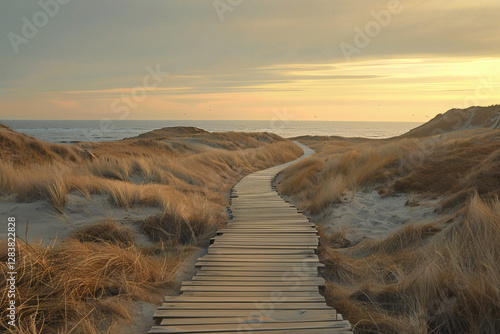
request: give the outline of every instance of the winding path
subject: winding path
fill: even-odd
[[[231,207],[234,217],[223,229],[219,230],[207,254],[199,259],[196,265],[200,268],[192,280],[183,282],[180,295],[166,297],[165,302],[154,314],[157,325],[152,327],[150,333],[228,333],[251,332],[262,334],[295,333],[349,333],[352,325],[332,308],[327,306],[319,290],[325,284],[317,270],[323,266],[316,255],[319,237],[313,224],[295,208],[281,198],[273,188],[271,183],[276,174],[298,160],[313,153],[311,149],[297,143],[305,152],[304,156],[292,162],[244,176],[233,189]]]

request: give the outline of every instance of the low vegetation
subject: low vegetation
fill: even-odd
[[[130,305],[135,301],[160,302],[167,289],[171,289],[179,266],[189,258],[197,247],[207,245],[211,235],[227,220],[228,191],[242,177],[248,173],[292,160],[301,155],[303,151],[290,141],[268,133],[212,133],[192,128],[165,129],[118,142],[82,143],[63,145],[45,143],[28,136],[17,133],[6,127],[0,127],[0,190],[5,199],[18,202],[47,201],[56,214],[64,218],[69,194],[80,194],[89,198],[97,194],[104,195],[112,206],[123,208],[149,206],[158,208],[158,214],[139,222],[139,230],[151,239],[152,246],[138,246],[132,230],[104,217],[102,221],[76,231],[69,237],[55,245],[27,244],[19,239],[17,252],[18,326],[14,333],[120,333],[120,323],[131,321],[134,311]],[[0,308],[0,328],[8,329],[6,315],[7,289],[2,289]],[[7,245],[3,241],[0,245],[0,263],[2,274],[6,272]],[[6,286],[7,275],[0,275],[1,286]]]
[[[326,267],[323,275],[327,280],[326,299],[353,324],[356,333],[495,333],[500,331],[500,204],[500,130],[477,129],[437,135],[433,137],[374,140],[325,137],[303,137],[298,140],[315,149],[317,153],[288,168],[278,177],[278,190],[288,196],[320,225],[321,242],[319,254]],[[441,197],[441,202],[436,209],[440,214],[439,219],[406,226],[386,238],[376,240],[366,239],[353,245],[346,238],[346,228],[327,229],[321,227],[334,203],[341,203],[346,193],[376,189],[385,197],[407,192],[417,197]]]

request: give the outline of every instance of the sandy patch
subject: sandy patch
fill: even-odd
[[[359,191],[355,193],[345,194],[342,199],[343,203],[333,205],[326,215],[319,217],[314,217],[323,227],[336,229],[343,228],[347,229],[347,234],[346,238],[354,244],[366,238],[383,238],[401,228],[405,225],[430,220],[439,220],[441,216],[433,212],[440,199],[427,199],[417,198],[412,195],[400,195],[383,197],[376,191]]]
[[[82,195],[74,193],[67,195],[69,202],[64,208],[64,215],[57,213],[46,200],[37,201],[32,203],[21,203],[13,202],[11,197],[0,199],[0,214],[5,217],[16,216],[16,230],[18,237],[29,242],[40,241],[46,244],[51,244],[70,235],[75,229],[107,219],[112,218],[119,224],[130,227],[135,233],[137,245],[147,245],[151,244],[146,236],[139,232],[136,222],[144,219],[152,215],[161,214],[163,209],[156,207],[136,207],[128,209],[117,208],[112,206],[104,195],[92,195],[89,199]],[[6,230],[1,230],[0,238],[6,239]]]

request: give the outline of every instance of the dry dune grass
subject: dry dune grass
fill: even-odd
[[[461,133],[467,138],[462,138],[458,135],[438,138],[381,140],[383,141],[317,138],[302,138],[303,143],[315,149],[318,153],[290,167],[281,175],[282,181],[277,185],[280,192],[294,197],[301,207],[313,214],[317,214],[333,203],[341,201],[341,195],[346,191],[355,191],[366,185],[376,185],[380,192],[386,194],[397,192],[408,192],[424,193],[429,196],[450,195],[443,203],[443,208],[455,207],[464,203],[466,199],[476,191],[482,196],[500,195],[500,152],[499,148],[500,138],[500,130]]]
[[[127,303],[133,300],[142,300],[159,303],[163,291],[170,285],[183,258],[183,253],[174,255],[164,252],[163,256],[150,256],[134,246],[125,246],[123,233],[117,232],[111,235],[108,227],[104,242],[94,242],[89,240],[89,235],[95,235],[97,231],[79,231],[76,236],[55,247],[44,247],[38,244],[20,245],[17,250],[17,279],[16,283],[17,293],[16,303],[17,307],[18,328],[14,333],[88,333],[89,327],[100,332],[98,319],[107,316],[110,323],[118,317],[130,321],[131,317]],[[7,272],[7,247],[3,243],[0,252],[2,272]],[[6,328],[6,307],[1,307],[1,326]],[[85,326],[80,326],[79,320],[87,320]],[[1,276],[2,285],[6,285],[5,276]],[[99,226],[101,232],[107,228]],[[87,239],[87,241],[79,241],[75,239]],[[6,298],[4,290],[2,299]]]
[[[39,162],[48,163],[56,161],[62,161],[81,162],[81,157],[76,148],[66,145],[46,143],[37,140],[29,136],[15,132],[9,128],[5,127],[0,128],[0,156],[1,160],[10,160],[20,165],[26,165]]]
[[[406,227],[383,240],[362,243],[347,249],[322,248],[321,256],[327,267],[324,274],[329,282],[326,294],[327,300],[355,325],[358,333],[497,333],[500,329],[500,225],[500,202],[496,199],[488,203],[475,194],[469,201],[459,217],[443,230],[434,223]]]
[[[137,145],[143,140],[126,140],[119,142],[84,144],[69,146],[68,150],[78,152],[83,151],[82,147],[89,147],[94,157],[90,159],[80,158],[79,163],[61,159],[52,159],[34,162],[18,161],[16,157],[0,160],[0,188],[4,194],[14,194],[17,201],[26,202],[47,198],[55,210],[62,213],[67,202],[66,194],[77,191],[87,196],[94,194],[108,195],[111,203],[118,207],[128,208],[135,205],[165,205],[165,198],[172,198],[180,194],[191,195],[200,194],[220,210],[226,202],[223,194],[242,176],[256,170],[294,159],[300,154],[300,150],[291,142],[269,134],[231,134],[214,134],[214,143],[231,139],[242,141],[224,144],[231,149],[207,149],[185,143],[180,150],[169,151],[164,154],[159,148]],[[12,141],[18,140],[17,145],[11,145],[9,149],[0,150],[4,155],[13,147],[17,149],[28,139],[36,144],[35,153],[26,152],[33,157],[44,156],[36,153],[48,144],[14,133]],[[203,134],[205,142],[209,142],[210,134]],[[170,141],[191,139],[189,138],[169,138]]]
[[[54,246],[46,247],[39,244],[23,244],[18,247],[18,327],[15,333],[119,333],[118,321],[131,321],[133,311],[128,303],[137,300],[159,303],[166,287],[170,286],[179,266],[189,255],[194,245],[207,245],[209,238],[227,219],[228,191],[244,175],[257,170],[296,159],[303,151],[290,141],[271,134],[219,133],[172,131],[166,136],[155,136],[112,142],[57,145],[45,143],[2,127],[0,133],[0,191],[6,198],[20,202],[46,200],[59,214],[64,214],[69,194],[76,192],[88,197],[98,193],[107,196],[109,203],[115,207],[156,206],[162,214],[150,217],[139,223],[139,229],[154,242],[154,246],[140,247],[136,245],[134,232],[109,220],[100,222],[74,232],[73,236]],[[6,289],[2,289],[0,328],[6,328]],[[0,257],[2,273],[6,272],[6,243],[2,242]],[[3,287],[7,276],[0,275]]]
[[[342,229],[327,232],[321,229],[320,258],[326,265],[324,276],[327,280],[326,298],[329,304],[337,308],[355,327],[357,333],[498,333],[500,329],[500,205],[498,198],[500,191],[500,130],[478,130],[457,132],[452,135],[418,139],[402,138],[377,141],[358,139],[324,138],[305,137],[300,140],[307,145],[316,149],[318,153],[290,167],[279,177],[278,191],[290,196],[300,207],[319,219],[327,213],[332,203],[342,201],[342,194],[349,189],[355,191],[363,187],[378,189],[383,194],[409,192],[425,196],[442,196],[441,209],[444,217],[439,221],[425,221],[415,225],[408,225],[384,239],[363,241],[352,246],[346,238],[346,231]]]
[[[310,146],[316,149],[318,153],[292,166],[283,173],[283,178],[279,185],[279,191],[285,194],[295,196],[304,209],[314,214],[319,213],[333,203],[340,202],[342,193],[349,190],[355,191],[372,179],[384,177],[383,170],[397,162],[400,157],[408,155],[418,147],[416,140],[404,140],[396,142],[377,142],[369,141],[358,144],[346,141],[334,140]]]

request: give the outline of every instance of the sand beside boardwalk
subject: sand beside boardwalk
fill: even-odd
[[[347,233],[346,238],[354,244],[366,238],[383,238],[408,224],[422,222],[428,220],[438,220],[442,217],[433,211],[440,199],[418,199],[411,195],[397,195],[384,197],[374,190],[372,191],[362,191],[346,193],[342,197],[343,203],[331,205],[326,214],[314,218],[319,224],[327,229],[346,229]]]
[[[89,198],[79,194],[73,193],[67,195],[69,203],[64,208],[64,216],[55,211],[46,200],[42,200],[30,203],[23,203],[15,202],[12,196],[0,198],[0,215],[16,217],[16,230],[18,237],[24,240],[27,235],[27,242],[40,241],[44,244],[51,244],[68,236],[78,228],[108,219],[113,219],[117,224],[130,227],[135,233],[137,245],[146,245],[151,244],[147,237],[139,233],[136,222],[144,219],[152,215],[160,214],[164,211],[159,207],[136,207],[125,209],[113,207],[105,195],[93,195]],[[0,231],[0,238],[5,239],[6,235],[5,231]]]

